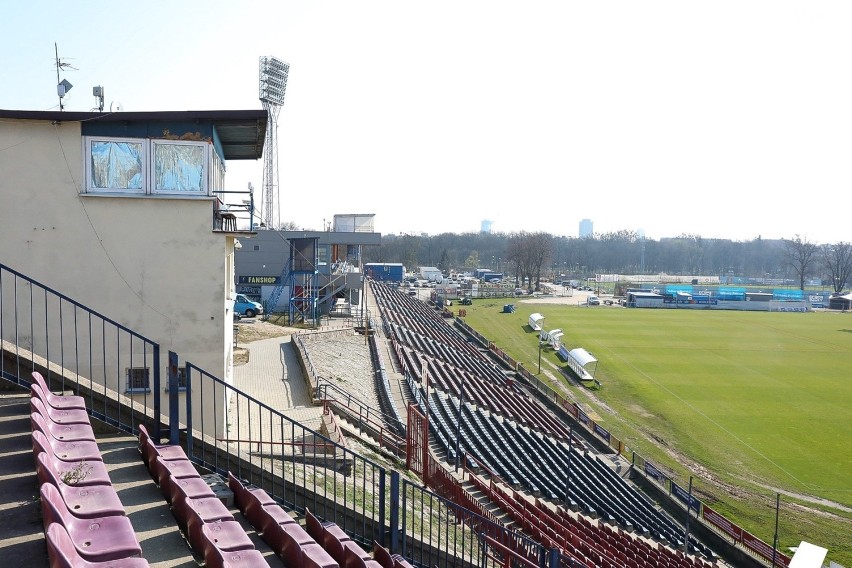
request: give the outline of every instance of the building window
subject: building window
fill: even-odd
[[[206,173],[204,147],[198,143],[175,141],[152,141],[153,153],[153,176],[152,193],[191,194],[206,195],[205,171]]]
[[[149,370],[146,366],[145,368],[127,368],[127,384],[126,393],[146,393],[150,392],[150,375]]]
[[[187,388],[186,369],[185,367],[179,367],[177,370],[178,392],[186,392]],[[169,386],[168,381],[164,392],[169,392]]]
[[[86,191],[92,193],[159,194],[205,196],[210,195],[210,185],[223,184],[224,170],[221,160],[212,165],[213,144],[203,141],[156,140],[145,139],[84,137],[85,159]]]
[[[91,191],[98,191],[143,193],[145,186],[145,146],[142,141],[130,139],[116,139],[110,140],[88,139],[87,150],[87,188]]]

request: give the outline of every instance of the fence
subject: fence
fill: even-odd
[[[92,416],[128,432],[136,432],[139,421],[145,421],[158,433],[161,423],[160,392],[161,362],[159,345],[113,320],[52,289],[0,263],[0,339],[2,343],[0,376],[22,386],[29,386],[32,371],[39,371],[50,384],[85,398],[87,410]]]

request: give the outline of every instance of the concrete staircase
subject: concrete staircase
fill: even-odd
[[[29,392],[2,384],[0,392],[0,557],[11,566],[49,566],[31,440]],[[145,558],[152,567],[162,568],[179,567],[197,568],[202,560],[194,557],[159,489],[153,481],[138,452],[136,438],[92,419],[92,425],[98,437],[98,444],[109,475],[135,531]],[[271,567],[282,567],[283,563],[262,540],[235,507],[229,507]]]

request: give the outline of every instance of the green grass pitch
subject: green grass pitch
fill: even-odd
[[[554,304],[516,303],[516,313],[503,313],[501,300],[481,300],[468,307],[466,321],[534,373],[538,371],[538,343],[526,324],[530,313],[539,312],[545,316],[545,330],[560,328],[565,332],[563,342],[568,348],[583,347],[599,360],[595,374],[603,386],[594,391],[572,385],[570,395],[588,406],[602,425],[640,454],[676,473],[676,480],[683,485],[691,474],[708,473],[732,487],[742,487],[765,496],[781,490],[785,499],[796,500],[795,495],[819,497],[852,507],[852,454],[849,450],[852,433],[852,314],[826,313],[780,313],[703,310],[592,308]],[[746,503],[697,480],[699,498],[718,506],[746,529],[766,538],[766,521],[774,521],[774,510],[765,515],[766,498]],[[555,376],[563,364],[549,348],[542,352],[542,372]],[[842,513],[845,535],[841,548],[852,547],[848,513]]]

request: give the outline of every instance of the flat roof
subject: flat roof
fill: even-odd
[[[77,112],[8,110],[0,109],[0,118],[57,122],[118,123],[169,122],[202,122],[212,124],[216,131],[226,160],[258,159],[262,156],[269,114],[264,110],[157,111],[143,112]]]

